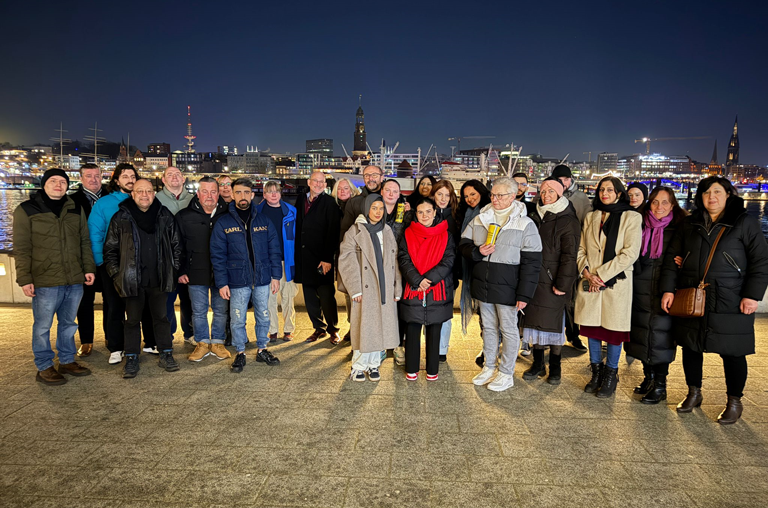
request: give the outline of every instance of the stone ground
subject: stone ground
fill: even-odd
[[[29,338],[32,316],[29,307],[0,307],[0,400],[0,494],[0,506],[115,507],[263,506],[424,507],[664,506],[669,507],[766,506],[768,479],[768,317],[758,318],[758,354],[750,357],[743,421],[725,428],[715,422],[726,398],[720,358],[706,355],[703,407],[679,417],[673,407],[687,392],[679,359],[671,368],[668,405],[643,406],[631,392],[642,376],[640,363],[621,363],[619,391],[607,402],[582,391],[588,377],[588,357],[566,347],[563,383],[555,388],[542,381],[526,382],[519,377],[531,360],[519,358],[514,388],[500,394],[470,384],[478,369],[473,360],[480,347],[478,324],[473,322],[468,338],[462,338],[457,314],[450,353],[437,382],[408,382],[390,357],[383,363],[380,383],[347,381],[350,354],[348,346],[333,347],[325,340],[309,345],[301,340],[312,331],[306,314],[299,313],[297,339],[272,349],[283,363],[275,368],[253,362],[255,350],[248,349],[248,365],[240,376],[229,372],[229,363],[209,357],[194,365],[185,359],[192,349],[177,336],[174,348],[183,368],[175,374],[159,370],[154,356],[144,354],[138,378],[123,381],[120,367],[108,365],[102,334],[97,336],[94,354],[82,362],[94,371],[88,378],[71,378],[65,386],[49,387],[36,383]]]

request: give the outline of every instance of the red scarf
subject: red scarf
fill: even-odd
[[[448,221],[442,221],[432,227],[427,227],[414,220],[406,230],[404,235],[410,257],[419,273],[424,274],[439,264],[446,250],[448,239]],[[424,299],[427,293],[432,292],[434,301],[441,301],[446,299],[446,292],[444,280],[432,286],[424,293],[406,283],[403,299]]]

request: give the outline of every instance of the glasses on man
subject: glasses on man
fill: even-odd
[[[363,176],[365,180],[374,180],[382,177],[382,174],[380,173],[371,173],[367,174],[364,174]]]
[[[490,193],[490,199],[492,200],[496,199],[500,199],[506,196],[508,196],[512,194],[513,193],[506,193],[500,194]]]
[[[325,183],[327,181],[324,179],[310,179],[310,183],[311,182],[319,184]]]

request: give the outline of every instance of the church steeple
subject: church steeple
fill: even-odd
[[[364,123],[364,113],[361,104],[361,94],[359,97],[359,106],[356,113],[356,119],[353,149],[353,155],[366,156],[368,152],[367,147],[365,126]]]
[[[730,138],[727,154],[726,165],[726,169],[734,165],[738,165],[739,161],[739,150],[738,127],[738,115],[736,117],[733,128],[733,132]]]
[[[715,140],[715,142],[711,162],[710,160],[710,165],[717,165],[718,163],[717,144],[717,140]]]

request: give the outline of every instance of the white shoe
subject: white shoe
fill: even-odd
[[[122,362],[124,352],[122,351],[116,351],[111,353],[109,358],[108,361],[109,364],[118,364]]]
[[[514,384],[514,376],[506,374],[499,372],[495,379],[488,385],[488,389],[493,391],[500,392],[512,387]]]
[[[521,356],[522,356],[526,357],[531,355],[531,350],[529,349],[524,349],[520,351]]]
[[[474,377],[472,381],[474,385],[481,386],[486,384],[490,382],[496,372],[495,368],[484,366],[480,373]]]
[[[152,346],[154,347],[144,347],[142,350],[143,352],[151,354],[159,355],[159,351],[158,351],[156,346]]]

